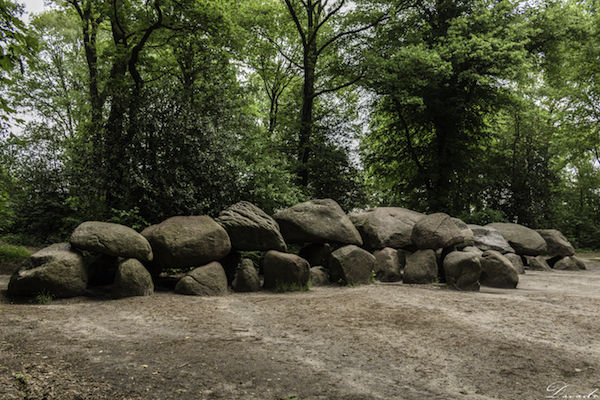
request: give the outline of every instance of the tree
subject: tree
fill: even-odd
[[[361,72],[343,82],[338,82],[329,75],[329,80],[323,79],[323,71],[319,71],[319,63],[330,52],[334,54],[345,52],[341,48],[341,43],[345,40],[359,41],[359,34],[366,32],[387,18],[385,11],[378,8],[376,2],[372,2],[371,6],[367,7],[365,2],[357,2],[355,11],[349,11],[353,8],[344,0],[339,0],[331,4],[327,1],[317,0],[284,0],[290,17],[294,23],[299,37],[301,48],[301,63],[294,63],[302,70],[303,76],[302,102],[298,126],[298,148],[297,153],[299,182],[302,186],[307,187],[310,172],[308,166],[312,150],[312,140],[314,125],[314,112],[315,102],[318,97],[328,93],[332,93],[357,83],[362,76]],[[285,56],[292,61],[291,57]]]
[[[372,130],[364,142],[364,160],[372,176],[397,199],[400,191],[402,200],[418,209],[441,211],[457,214],[468,209],[473,191],[468,187],[473,183],[470,173],[482,150],[479,146],[487,134],[487,120],[504,103],[511,86],[524,73],[527,62],[527,29],[523,15],[512,1],[492,1],[482,0],[460,1],[422,1],[413,8],[397,16],[388,23],[380,26],[373,49],[367,55],[369,73],[367,86],[378,95]]]

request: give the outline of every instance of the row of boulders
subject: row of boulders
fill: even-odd
[[[347,285],[364,284],[376,279],[386,282],[402,281],[417,284],[441,281],[458,290],[478,290],[480,285],[509,288],[517,287],[519,273],[524,273],[524,269],[579,269],[583,264],[574,257],[574,250],[566,238],[556,230],[535,231],[517,224],[500,223],[483,226],[470,225],[442,213],[426,215],[402,208],[377,208],[347,215],[334,200],[310,200],[278,212],[272,217],[251,203],[241,202],[222,212],[216,219],[206,216],[172,217],[139,233],[122,225],[92,221],[83,223],[74,230],[69,243],[53,245],[35,254],[11,277],[8,293],[14,295],[34,295],[43,291],[57,297],[67,297],[93,293],[94,288],[103,288],[116,298],[153,293],[155,283],[169,269],[192,269],[175,284],[176,293],[195,295],[216,295],[226,293],[229,286],[240,293],[280,287],[305,287],[309,282],[315,285],[338,283]],[[242,258],[242,252],[266,252],[258,261]],[[298,255],[287,253],[289,247],[299,245]]]

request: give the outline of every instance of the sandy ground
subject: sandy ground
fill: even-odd
[[[482,289],[481,293],[459,293],[437,286],[413,286],[398,284],[379,284],[350,288],[314,288],[310,292],[281,294],[234,294],[218,298],[185,297],[166,292],[147,297],[102,302],[83,298],[55,301],[48,305],[12,304],[0,294],[0,399],[136,400],[141,399],[356,399],[502,399],[521,400],[600,395],[600,362],[600,263],[592,268],[581,272],[530,272],[522,277],[517,290]],[[0,290],[5,291],[9,276],[0,276]]]

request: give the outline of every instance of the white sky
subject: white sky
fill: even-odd
[[[44,10],[49,8],[50,7],[44,5],[45,0],[19,0],[19,2],[24,4],[26,13],[38,13],[44,11]]]

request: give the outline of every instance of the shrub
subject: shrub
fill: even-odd
[[[0,264],[7,264],[18,263],[26,259],[31,255],[29,251],[23,247],[19,246],[11,245],[4,245],[0,247]]]

